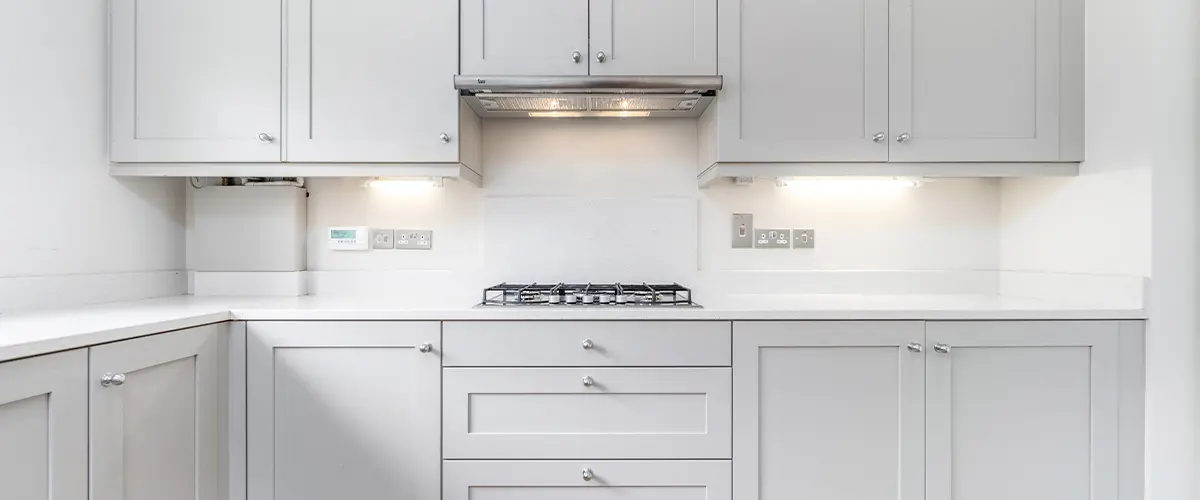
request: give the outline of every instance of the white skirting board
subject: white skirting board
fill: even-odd
[[[73,307],[94,304],[181,295],[187,294],[187,278],[184,270],[152,271],[16,277],[0,277],[0,313],[24,310]]]
[[[305,271],[279,272],[204,272],[190,271],[189,275],[188,293],[197,296],[240,296],[291,297],[308,295],[308,281]]]

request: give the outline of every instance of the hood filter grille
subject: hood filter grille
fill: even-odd
[[[478,96],[479,104],[488,112],[544,112],[567,111],[614,111],[623,112],[666,111],[671,112],[690,111],[697,105],[699,98],[694,95],[576,95],[554,94],[550,95],[510,94],[482,94]]]

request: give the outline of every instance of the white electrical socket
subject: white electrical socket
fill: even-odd
[[[394,229],[395,239],[394,247],[398,250],[408,249],[413,250],[430,250],[432,247],[432,230]]]

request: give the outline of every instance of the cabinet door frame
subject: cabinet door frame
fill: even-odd
[[[224,323],[205,326],[148,336],[89,348],[90,412],[91,500],[120,500],[125,498],[124,441],[124,386],[103,387],[99,382],[104,374],[132,372],[188,358],[195,358],[196,396],[195,437],[197,498],[217,498],[227,494],[225,462],[228,443],[226,429],[228,421],[226,389],[227,367],[222,360],[228,348],[223,340]]]
[[[953,428],[952,409],[952,367],[955,347],[978,348],[999,347],[1089,347],[1091,351],[1090,361],[1091,417],[1091,499],[1096,500],[1117,500],[1119,469],[1119,378],[1118,323],[1103,321],[983,321],[979,322],[927,322],[927,340],[930,347],[926,367],[927,500],[952,500],[951,471],[953,456],[951,433]],[[931,348],[938,343],[950,345],[950,353],[937,353]]]
[[[864,41],[864,129],[861,136],[851,139],[819,139],[805,140],[798,138],[762,140],[743,136],[743,116],[741,93],[744,86],[742,52],[742,22],[741,1],[722,1],[717,4],[720,34],[718,38],[718,68],[723,77],[724,85],[714,106],[706,114],[717,112],[718,162],[887,162],[889,157],[889,139],[876,143],[873,139],[875,134],[887,132],[889,120],[889,81],[890,77],[889,60],[889,0],[865,0]],[[796,74],[794,78],[806,78],[804,74]],[[779,99],[788,99],[787,95],[780,95]]]
[[[626,53],[616,50],[615,12],[613,3],[624,0],[589,0],[589,61],[591,75],[644,75],[648,76],[665,75],[717,75],[717,0],[693,0],[694,26],[693,51],[690,58],[684,58],[687,54],[668,60],[645,58],[636,53]],[[606,53],[605,62],[597,62],[597,54],[602,51]],[[645,36],[654,36],[648,32]]]
[[[592,59],[589,44],[589,9],[588,0],[547,0],[549,1],[578,2],[581,9],[581,18],[546,20],[555,23],[578,23],[571,48],[564,46],[561,56],[556,55],[550,59],[488,59],[484,36],[486,25],[485,0],[461,0],[460,5],[460,74],[472,76],[498,76],[502,75],[533,76],[585,76],[589,74],[589,64]],[[572,51],[577,51],[582,55],[579,63],[571,60]]]
[[[50,437],[47,442],[49,459],[48,500],[78,500],[87,498],[88,478],[88,417],[87,372],[88,360],[86,348],[71,351],[0,363],[0,406],[39,396],[47,396],[49,406],[47,428]],[[6,494],[14,493],[10,486],[4,486]]]
[[[276,81],[275,101],[277,113],[269,123],[263,123],[261,133],[267,133],[276,139],[270,142],[263,142],[256,136],[200,139],[192,138],[163,138],[139,137],[137,131],[137,8],[138,0],[110,0],[109,91],[109,159],[114,162],[281,162],[281,124],[282,82]],[[273,37],[276,41],[274,47],[239,47],[242,52],[272,54],[282,74],[282,37]],[[282,23],[276,22],[269,26],[278,33]],[[263,5],[282,5],[267,2]],[[282,17],[282,9],[277,12]]]
[[[430,343],[432,351],[417,358],[428,377],[421,386],[420,397],[428,408],[428,428],[423,430],[411,449],[436,450],[425,471],[407,471],[416,477],[429,478],[433,489],[440,489],[439,477],[441,466],[441,327],[439,322],[421,321],[412,322],[274,321],[253,321],[247,325],[247,467],[247,498],[251,500],[275,500],[274,452],[275,448],[274,424],[275,352],[277,348],[348,348],[369,347],[419,349],[420,344]],[[426,498],[414,491],[415,498]]]
[[[752,322],[734,322],[734,496],[741,499],[760,499],[760,414],[760,384],[759,380],[760,352],[763,348],[822,347],[896,347],[899,367],[898,383],[903,393],[899,403],[900,441],[898,500],[925,500],[925,355],[920,352],[913,352],[906,347],[911,342],[923,343],[925,336],[923,321],[866,322],[862,321]]]
[[[428,124],[428,131],[419,136],[362,139],[313,137],[313,22],[313,0],[287,0],[286,23],[286,72],[285,133],[283,139],[283,160],[291,162],[371,162],[435,163],[458,162],[461,139],[459,132],[460,98],[445,76],[455,74],[458,68],[458,32],[459,6],[457,2],[431,2],[440,10],[435,16],[414,20],[424,26],[444,26],[445,36],[430,40],[417,50],[425,59],[424,64],[408,66],[406,80],[422,79],[442,87],[441,95],[427,95],[423,105],[439,109],[391,109],[394,119],[415,119]],[[373,66],[395,71],[399,61],[377,61]],[[438,137],[444,132],[452,139],[444,144]],[[435,28],[421,28],[426,32]]]

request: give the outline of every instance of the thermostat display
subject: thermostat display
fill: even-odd
[[[369,229],[366,227],[330,227],[328,230],[328,240],[329,248],[333,250],[369,250]]]

